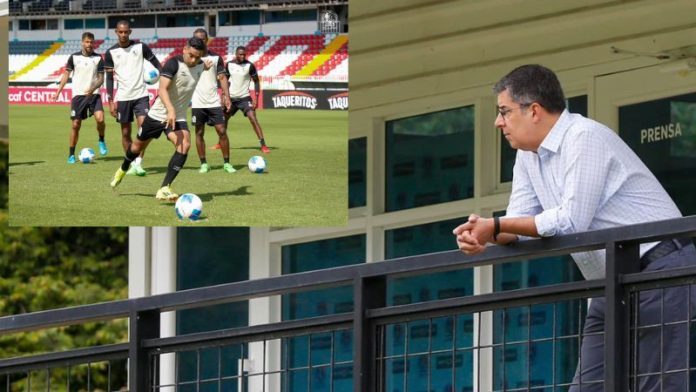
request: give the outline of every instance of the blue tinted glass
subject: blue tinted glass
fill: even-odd
[[[248,280],[249,276],[249,228],[177,228],[177,290],[182,290]],[[177,334],[184,334],[228,328],[248,326],[248,301],[177,311]],[[238,359],[241,358],[242,346],[225,347],[218,354],[218,349],[203,350],[198,354],[194,352],[179,355],[178,364],[179,381],[187,381],[188,377],[196,377],[197,360],[200,360],[201,369],[207,369],[200,376],[204,378],[217,377],[218,362],[219,354],[222,361],[223,376],[238,376]]]
[[[411,355],[407,361],[409,368],[408,377],[408,390],[420,390],[415,388],[423,382],[427,383],[427,377],[416,384],[412,384],[421,372],[431,370],[430,388],[422,390],[451,390],[452,382],[463,386],[472,386],[473,363],[468,360],[470,353],[458,352],[455,356],[453,367],[452,350],[457,348],[470,348],[473,344],[473,315],[460,315],[456,317],[442,317],[386,326],[385,346],[387,356]],[[387,284],[387,305],[396,305],[470,295],[473,293],[473,273],[471,269],[389,280]],[[465,218],[456,218],[450,220],[385,231],[385,259],[391,259],[448,250],[455,248],[455,240],[451,230],[462,222]],[[392,371],[386,371],[386,383],[394,387],[390,391],[402,390],[403,376],[403,362],[387,360],[386,367],[392,367]],[[431,357],[412,355],[432,352]],[[463,387],[456,390],[468,390]]]
[[[693,190],[693,186],[696,181],[696,92],[622,107],[619,108],[619,135],[636,153],[657,178],[685,216],[696,214],[696,194]]]
[[[83,19],[65,19],[64,22],[64,29],[69,30],[83,29],[84,27],[84,23]]]
[[[385,206],[387,212],[463,199],[473,197],[474,121],[474,106],[459,108],[390,121],[386,123],[386,195]]]
[[[287,362],[284,366],[295,370],[290,372],[287,379],[288,391],[307,391],[310,385],[312,391],[330,391],[332,384],[335,391],[352,389],[352,370],[347,370],[352,364],[352,330],[341,330],[334,333],[323,333],[284,339],[283,356]],[[282,246],[282,274],[289,274],[362,263],[365,259],[366,246],[364,234],[291,245]],[[353,307],[352,287],[341,287],[331,289],[312,291],[282,296],[282,320],[289,320],[336,313],[351,312]],[[333,349],[333,362],[348,362],[344,365],[331,367]],[[332,374],[339,377],[330,382]]]
[[[101,29],[105,28],[105,19],[101,18],[103,19],[85,19],[85,28],[88,29]]]
[[[349,194],[349,208],[364,206],[366,205],[366,184],[367,178],[366,174],[367,160],[367,138],[363,137],[349,140],[348,184]]]

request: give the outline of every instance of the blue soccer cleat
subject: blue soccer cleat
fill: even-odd
[[[101,141],[98,142],[99,152],[101,156],[104,156],[108,154],[108,149],[105,142]]]
[[[74,164],[76,161],[76,159],[74,155],[70,155],[68,158],[67,163],[70,164]]]

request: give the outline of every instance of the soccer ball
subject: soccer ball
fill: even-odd
[[[144,69],[143,76],[144,82],[149,85],[152,85],[158,82],[160,75],[159,71],[155,68],[152,68],[148,69]]]
[[[92,148],[83,148],[80,152],[78,157],[81,162],[86,164],[90,163],[94,160],[95,154]]]
[[[175,204],[175,212],[179,219],[186,220],[198,220],[202,212],[202,202],[200,198],[196,195],[191,193],[187,193],[180,196],[177,200]]]
[[[256,173],[263,173],[266,167],[266,163],[263,157],[259,156],[254,156],[249,159],[248,163],[248,167],[251,172]]]

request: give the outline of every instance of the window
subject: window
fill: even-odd
[[[110,16],[108,19],[109,29],[115,29],[118,21],[123,20],[128,20],[132,29],[141,28],[147,28],[149,29],[155,26],[155,15],[131,15],[129,16]]]
[[[65,19],[64,22],[64,29],[69,30],[80,30],[84,29],[84,20],[82,19]]]
[[[513,388],[525,388],[529,386],[546,386],[571,382],[577,363],[579,340],[579,331],[585,316],[585,301],[574,300],[523,307],[509,308],[494,312],[493,329],[493,343],[500,346],[494,350],[494,390],[501,390]],[[502,291],[576,281],[584,279],[570,255],[512,262],[494,266],[494,291]],[[498,211],[494,216],[504,216],[505,211]],[[555,367],[556,375],[551,372]],[[555,358],[555,364],[550,360]]]
[[[292,10],[290,11],[270,11],[265,13],[265,19],[266,23],[286,22],[303,21],[317,21],[317,10]]]
[[[503,137],[499,139],[501,140],[500,147],[500,166],[501,164],[500,179],[501,183],[512,181],[513,173],[513,167],[515,162],[516,152]],[[566,102],[568,111],[572,113],[577,113],[587,117],[587,95],[583,95],[570,98],[568,98]]]
[[[349,208],[366,206],[367,156],[367,137],[361,137],[363,138],[349,139],[349,146],[348,179],[349,199]]]
[[[30,30],[30,25],[29,20],[19,20],[19,30]]]
[[[390,121],[386,123],[386,195],[385,206],[387,212],[469,198],[473,197],[474,121],[474,106],[464,107]]]
[[[167,27],[183,27],[204,26],[204,14],[165,14],[163,15],[157,15],[157,23],[158,27],[162,28]]]
[[[88,29],[104,29],[105,27],[105,20],[103,19],[85,19],[85,28]]]
[[[290,372],[287,381],[289,391],[307,390],[310,381],[313,390],[352,391],[351,364],[330,365],[334,362],[343,362],[352,361],[352,330],[334,332],[286,339],[284,347],[288,368],[297,369]],[[282,274],[288,274],[362,263],[365,259],[366,249],[366,236],[361,234],[357,235],[284,246],[282,248]],[[352,286],[348,286],[286,295],[282,298],[282,320],[289,320],[336,313],[349,312],[353,310]],[[329,385],[329,380],[333,380],[333,385]],[[333,372],[333,378],[328,374]]]
[[[248,10],[249,11],[230,11],[220,12],[219,15],[220,26],[245,25],[258,25],[260,22],[260,12]]]
[[[469,348],[473,345],[473,318],[471,314],[462,314],[455,316],[434,318],[431,325],[428,319],[386,326],[386,355],[393,358],[387,360],[386,385],[390,386],[389,391],[401,390],[404,374],[404,365],[409,367],[408,376],[409,391],[413,387],[427,390],[426,379],[419,378],[419,374],[430,372],[430,390],[441,391],[453,390],[452,381],[464,390],[468,387],[473,387],[473,353]],[[472,295],[473,291],[473,269],[462,270],[390,280],[387,284],[387,302],[389,306]],[[456,243],[451,231],[466,218],[456,218],[449,220],[390,230],[385,231],[385,258],[389,259],[448,250],[452,250]],[[452,370],[456,368],[456,373],[453,377]],[[456,344],[453,339],[457,335]]]
[[[178,228],[177,233],[177,290],[181,290],[247,280],[249,279],[249,228]],[[227,328],[248,326],[248,301],[243,301],[200,308],[189,309],[177,312],[177,334],[185,334]],[[198,379],[197,370],[198,352],[181,352],[178,356],[177,379],[179,383]],[[246,350],[244,345],[224,346],[219,354],[221,361],[226,364],[222,376],[238,376],[238,359]],[[200,350],[200,368],[207,372],[218,368],[218,349]],[[207,378],[202,372],[199,378]]]
[[[636,153],[660,182],[684,215],[696,215],[696,194],[693,190],[693,186],[696,181],[696,93],[692,93],[619,107],[619,135]]]
[[[58,30],[58,20],[56,19],[48,19],[47,22],[46,27],[47,25],[47,30]]]

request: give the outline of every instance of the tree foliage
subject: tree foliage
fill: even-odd
[[[8,227],[7,194],[7,145],[0,146],[0,316],[12,315],[127,298],[127,228],[62,228]],[[115,322],[99,323],[89,323],[9,335],[0,335],[0,359],[52,351],[60,351],[74,348],[124,342],[127,338],[127,320],[120,320]]]

